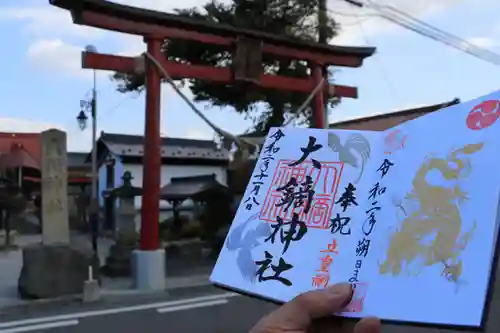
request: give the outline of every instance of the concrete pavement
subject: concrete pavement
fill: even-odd
[[[156,300],[142,301],[135,304],[107,306],[103,305],[93,305],[93,308],[47,309],[41,309],[28,314],[23,312],[0,315],[0,333],[38,332],[43,333],[107,333],[113,331],[124,333],[135,333],[139,332],[156,333],[189,333],[193,332],[214,333],[242,333],[246,332],[264,315],[276,307],[272,304],[232,293],[224,292],[211,287],[181,295],[172,295],[166,300]]]
[[[209,285],[208,278],[209,269],[200,266],[188,271],[184,270],[177,275],[173,274],[167,278],[167,288],[165,292],[143,293],[130,289],[131,278],[103,279],[103,299],[94,303],[82,303],[80,297],[64,297],[57,299],[30,301],[17,299],[17,280],[21,266],[21,249],[16,251],[0,252],[0,325],[0,333],[34,332],[69,333],[87,332],[91,331],[97,333],[118,330],[122,333],[143,331],[148,333],[163,332],[183,333],[196,332],[247,332],[249,327],[270,309],[273,305],[222,291]],[[20,248],[26,245],[39,242],[39,236],[24,237]],[[80,241],[84,245],[87,240],[81,237],[75,237],[72,241]],[[103,256],[108,246],[100,246]]]
[[[37,307],[40,303],[44,304],[53,303],[57,305],[78,301],[81,297],[80,295],[70,296],[66,296],[56,299],[38,300],[36,301],[19,299],[17,285],[18,278],[22,267],[22,249],[23,247],[41,242],[41,235],[24,235],[17,238],[18,249],[9,251],[0,251],[0,313],[6,308],[22,306],[33,306]],[[205,286],[209,285],[208,277],[211,271],[211,266],[203,265],[199,265],[191,267],[174,267],[169,273],[165,280],[166,289],[164,295],[175,289],[181,288]],[[101,295],[106,298],[113,296],[131,296],[143,293],[143,291],[131,289],[132,281],[131,277],[125,278],[111,278],[103,277],[101,288]],[[71,239],[72,244],[82,248],[90,246],[88,236],[72,232]],[[101,262],[105,261],[106,256],[113,241],[108,239],[99,239],[99,254]]]
[[[22,248],[31,245],[41,243],[41,235],[21,235],[16,238],[16,244],[19,249],[7,251],[0,251],[0,308],[7,306],[16,305],[27,302],[18,298],[17,283],[22,267]],[[82,248],[86,247],[90,247],[90,242],[88,236],[73,232],[71,235],[71,243]],[[104,261],[111,245],[114,241],[103,238],[99,240],[99,256],[101,261]]]

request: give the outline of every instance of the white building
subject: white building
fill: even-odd
[[[216,180],[223,185],[227,186],[228,176],[229,152],[224,149],[218,149],[217,145],[212,141],[175,138],[162,138],[161,154],[162,158],[161,179],[161,186],[167,185],[172,178],[208,175],[215,175]],[[104,223],[113,223],[115,208],[111,200],[104,199],[102,195],[103,190],[119,187],[122,183],[122,178],[124,171],[130,171],[133,178],[132,185],[142,187],[143,172],[142,159],[144,150],[143,145],[144,140],[142,136],[118,134],[113,134],[101,132],[97,145],[99,173],[99,202],[104,215]],[[172,208],[170,204],[162,200],[160,204],[160,222],[172,215]],[[141,197],[135,197],[135,206],[138,212],[135,225],[140,225]],[[188,211],[192,209],[192,202],[185,201],[179,210]],[[107,228],[114,227],[107,224]]]

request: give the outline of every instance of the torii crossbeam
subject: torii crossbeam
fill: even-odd
[[[51,4],[71,12],[74,23],[114,31],[143,36],[147,45],[147,52],[158,61],[173,78],[196,78],[219,83],[246,82],[266,88],[287,90],[310,93],[323,81],[324,89],[314,96],[314,122],[316,127],[324,127],[326,121],[324,110],[324,92],[340,97],[357,98],[357,88],[339,85],[329,85],[323,76],[323,69],[327,66],[360,67],[364,59],[375,53],[375,48],[367,47],[343,47],[293,40],[258,31],[241,29],[230,26],[181,17],[176,15],[132,7],[101,0],[50,0]],[[151,62],[146,61],[146,91],[145,140],[143,162],[143,194],[142,198],[140,250],[137,258],[136,273],[144,277],[137,282],[139,288],[160,289],[164,287],[164,270],[158,268],[154,273],[150,266],[159,265],[164,268],[164,254],[158,253],[159,194],[161,177],[160,132],[160,103],[161,75]],[[185,39],[225,47],[233,52],[233,66],[229,68],[216,68],[168,61],[160,48],[166,39]],[[276,56],[307,61],[311,64],[312,73],[310,77],[302,79],[264,74],[262,68],[262,54],[271,54]],[[88,68],[130,73],[135,71],[135,58],[83,52],[82,68]]]

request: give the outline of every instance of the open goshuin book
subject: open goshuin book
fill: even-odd
[[[286,302],[301,293],[341,282],[351,282],[355,288],[351,303],[338,315],[349,317],[377,316],[382,319],[409,322],[480,327],[485,309],[497,240],[497,217],[500,181],[500,91],[472,101],[449,107],[405,123],[383,132],[292,128],[272,128],[268,135],[211,277],[211,282],[233,290],[280,302]]]

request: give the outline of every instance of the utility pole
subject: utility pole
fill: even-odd
[[[81,100],[80,104],[82,109],[77,118],[79,124],[81,129],[84,130],[87,125],[87,121],[88,117],[86,116],[85,111],[91,113],[92,127],[92,137],[91,166],[92,167],[91,176],[92,181],[91,188],[91,196],[89,214],[92,247],[95,255],[97,258],[98,246],[98,226],[99,214],[98,191],[97,180],[98,176],[97,165],[97,88],[96,71],[94,68],[93,73],[93,80],[92,97],[90,101]],[[88,45],[85,49],[86,52],[97,52],[97,49],[92,45]]]
[[[318,9],[318,42],[322,44],[326,44],[328,43],[327,38],[327,18],[328,20],[327,13],[327,1],[325,0],[319,0]]]
[[[328,22],[327,9],[327,0],[319,0],[318,5],[318,42],[322,44],[328,44],[327,35]],[[329,94],[323,92],[324,96],[324,111],[325,115],[324,116],[324,128],[328,128],[328,100]],[[326,66],[323,69],[323,75],[326,79],[328,74]]]
[[[93,70],[93,78],[92,101],[91,111],[92,123],[92,152],[91,156],[92,170],[91,168],[92,180],[91,189],[92,191],[90,207],[90,214],[89,214],[91,226],[91,238],[94,254],[97,258],[98,248],[98,227],[99,213],[98,192],[97,177],[98,179],[97,164],[97,101],[96,78],[96,70]]]

